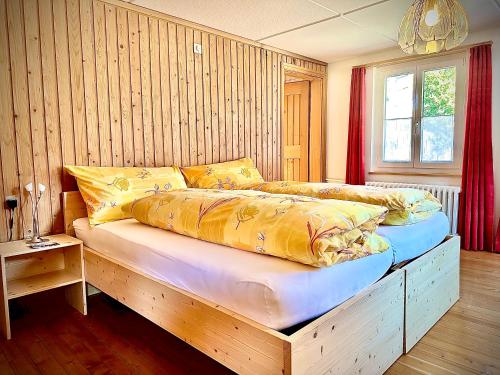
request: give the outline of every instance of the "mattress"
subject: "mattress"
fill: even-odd
[[[442,242],[449,233],[449,220],[443,212],[439,212],[424,221],[404,226],[380,226],[375,232],[387,239],[390,243],[393,254],[393,264],[395,264],[415,258],[432,249]]]
[[[195,239],[142,224],[133,219],[120,220],[90,227],[87,217],[74,221],[76,236],[82,240],[86,246],[144,273],[208,300],[274,329],[280,330],[319,316],[345,301],[381,278],[391,266],[393,257],[391,251],[337,264],[327,268],[317,268],[278,258],[239,250]]]

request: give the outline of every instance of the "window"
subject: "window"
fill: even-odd
[[[375,74],[374,109],[374,141],[372,145],[372,171],[387,172],[387,168],[405,173],[440,173],[452,169],[459,170],[461,166],[461,153],[463,141],[466,71],[465,56],[461,54],[421,60],[414,62],[376,68]]]

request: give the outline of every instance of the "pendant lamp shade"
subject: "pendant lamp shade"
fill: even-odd
[[[412,54],[429,54],[452,49],[458,46],[464,41],[468,34],[468,22],[466,13],[463,7],[458,0],[415,0],[408,10],[401,23],[399,34],[399,45],[405,53]]]

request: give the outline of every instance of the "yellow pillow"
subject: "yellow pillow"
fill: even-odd
[[[125,167],[98,167],[76,166],[65,166],[66,171],[75,177],[81,194],[86,205],[90,224],[94,225],[117,220],[125,219],[131,217],[130,213],[122,211],[122,206],[143,197],[161,192],[188,188],[178,167],[147,168]]]
[[[264,182],[264,180],[250,158],[244,158],[227,162],[189,167],[185,167],[181,168],[187,182],[188,187],[193,188],[228,190],[238,189],[242,185],[250,183],[257,183]]]

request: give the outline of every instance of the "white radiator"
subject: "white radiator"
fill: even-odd
[[[367,182],[366,185],[390,188],[412,188],[429,191],[440,201],[443,207],[442,210],[447,216],[450,222],[450,234],[457,234],[458,215],[459,195],[461,188],[457,186],[429,185],[388,182]]]

